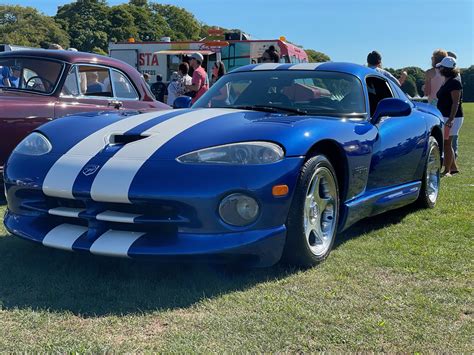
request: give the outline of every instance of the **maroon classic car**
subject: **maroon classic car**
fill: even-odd
[[[165,109],[170,107],[155,100],[146,83],[137,70],[122,61],[99,55],[79,52],[52,50],[23,50],[0,53],[0,181],[3,174],[3,166],[14,147],[30,132],[40,125],[53,119],[70,114],[82,112],[130,109],[144,111]]]

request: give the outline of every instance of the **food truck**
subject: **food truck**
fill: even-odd
[[[203,66],[210,76],[212,67],[216,61],[223,61],[227,71],[231,70],[244,65],[261,62],[264,51],[273,45],[280,55],[280,63],[299,63],[308,61],[307,55],[303,49],[286,41],[283,37],[273,40],[231,39],[236,37],[226,35],[226,39],[222,40],[185,41],[173,42],[167,36],[156,42],[138,42],[132,39],[126,41],[109,43],[109,55],[114,58],[119,59],[135,67],[142,73],[149,73],[152,82],[156,81],[156,75],[159,74],[163,77],[163,81],[168,81],[173,71],[178,71],[178,67],[181,62],[189,60],[189,56],[196,52],[202,53],[204,59]]]

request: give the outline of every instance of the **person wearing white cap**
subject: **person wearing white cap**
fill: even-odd
[[[436,66],[440,71],[441,75],[445,77],[445,82],[440,88],[437,94],[438,101],[437,106],[443,116],[445,121],[444,142],[445,157],[444,162],[445,167],[443,175],[449,176],[459,172],[458,169],[452,145],[453,136],[458,135],[463,122],[463,113],[462,104],[463,86],[459,75],[459,71],[456,67],[456,60],[452,57],[447,56],[440,61]]]
[[[209,88],[209,80],[206,72],[201,65],[204,59],[202,54],[197,52],[191,56],[190,65],[194,70],[192,78],[192,84],[186,86],[186,90],[192,93],[192,104],[203,95]]]

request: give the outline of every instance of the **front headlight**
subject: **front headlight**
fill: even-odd
[[[253,142],[242,142],[207,148],[185,154],[177,158],[178,162],[194,164],[197,163],[220,164],[249,165],[268,164],[276,162],[284,158],[284,150],[278,145],[273,143],[260,141],[255,141]]]
[[[50,152],[52,148],[52,146],[48,139],[42,134],[37,132],[33,132],[21,141],[14,150],[13,152],[28,155],[37,156],[46,154]]]

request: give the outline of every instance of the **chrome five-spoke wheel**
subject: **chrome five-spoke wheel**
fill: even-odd
[[[332,244],[332,239],[334,238],[336,225],[335,226],[336,208],[337,190],[335,181],[331,172],[327,167],[319,167],[314,173],[308,186],[305,200],[304,211],[304,230],[307,243],[312,253],[318,256],[324,255]]]
[[[288,216],[287,225],[287,234],[283,257],[288,262],[294,265],[306,267],[315,265],[323,260],[330,254],[337,232],[339,212],[339,191],[336,173],[330,161],[323,155],[315,155],[307,160],[302,168]]]

